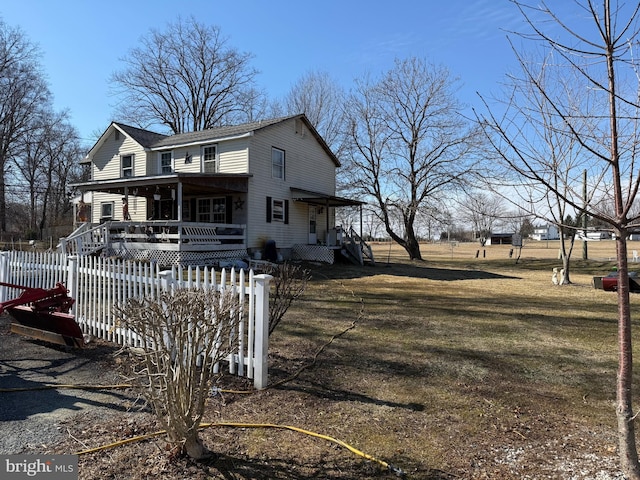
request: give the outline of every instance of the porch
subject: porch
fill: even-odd
[[[223,259],[239,259],[247,256],[246,233],[246,224],[224,224],[189,222],[182,222],[175,220],[151,220],[149,221],[108,221],[96,226],[86,223],[82,224],[69,236],[60,240],[59,249],[63,253],[79,255],[102,255],[137,260],[152,261],[162,265],[214,264]]]
[[[298,244],[293,245],[292,252],[292,257],[295,259],[309,261],[316,261],[331,264],[335,263],[339,257],[346,259],[357,265],[363,265],[366,263],[375,264],[375,260],[371,248],[356,232],[352,227],[348,232],[344,232],[339,228],[328,230],[326,245]]]

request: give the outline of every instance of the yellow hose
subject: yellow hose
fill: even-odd
[[[303,429],[295,426],[273,424],[267,423],[256,424],[227,422],[217,422],[215,423],[203,423],[198,427],[201,429],[215,427],[242,428],[272,428],[289,430],[329,441],[345,448],[355,454],[373,462],[377,463],[386,469],[401,477],[406,475],[403,470],[373,456],[359,450],[343,441],[330,436]],[[74,453],[77,455],[82,455],[96,452],[147,439],[166,434],[164,430],[122,440],[105,445]]]

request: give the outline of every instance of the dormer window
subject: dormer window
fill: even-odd
[[[168,174],[173,172],[173,159],[172,152],[171,151],[167,152],[160,152],[160,174]]]
[[[203,147],[202,158],[202,171],[205,173],[217,173],[218,169],[217,160],[217,145],[209,145]]]
[[[121,158],[121,177],[134,177],[134,155],[122,155]]]

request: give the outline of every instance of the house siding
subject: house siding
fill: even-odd
[[[218,143],[219,165],[219,172],[224,173],[237,174],[248,173],[249,169],[248,161],[249,143],[248,138],[228,141]]]
[[[111,194],[100,192],[94,192],[91,213],[91,222],[96,224],[101,222],[101,217],[102,213],[101,208],[101,204],[110,202],[114,205],[113,210],[113,220],[120,221],[124,220],[122,204],[123,197],[120,195]],[[137,221],[141,222],[146,220],[146,199],[139,197],[134,197],[130,195],[128,198],[129,208],[129,214],[132,221]]]
[[[120,134],[120,139],[116,141],[114,132],[111,132],[100,149],[93,158],[92,169],[92,180],[99,180],[121,178],[120,161],[121,155],[134,155],[134,176],[144,176],[146,173],[146,153],[141,146],[126,135]]]
[[[305,189],[330,195],[335,194],[335,165],[315,139],[308,131],[303,135],[295,134],[294,119],[256,131],[249,150],[249,168],[252,176],[249,181],[248,218],[247,242],[249,248],[260,248],[265,240],[274,240],[279,248],[289,249],[295,244],[308,244],[308,225],[309,207],[305,202],[292,202],[291,187]],[[266,221],[267,197],[289,200],[289,223]],[[285,151],[285,180],[272,178],[271,152],[273,146]],[[318,221],[318,239],[324,239],[324,225]]]
[[[203,171],[202,160],[202,154],[204,146],[209,145],[217,145],[218,153],[218,173],[247,173],[248,169],[248,139],[233,140],[194,146],[183,147],[165,151],[171,151],[173,156],[173,171],[180,173],[199,173]],[[160,151],[155,151],[150,153],[147,168],[148,175],[155,175],[160,173]],[[187,163],[187,156],[191,158]]]

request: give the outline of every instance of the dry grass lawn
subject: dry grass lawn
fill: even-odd
[[[210,400],[206,422],[239,422],[290,425],[336,437],[361,450],[402,469],[410,479],[543,479],[622,479],[617,469],[615,436],[616,318],[616,294],[593,289],[590,278],[597,273],[605,274],[613,267],[614,242],[589,242],[589,261],[581,261],[582,245],[577,243],[571,285],[559,287],[551,283],[552,268],[558,266],[556,242],[527,243],[518,262],[509,257],[510,246],[488,246],[478,252],[478,244],[424,244],[424,262],[411,262],[397,246],[375,245],[376,266],[358,267],[346,264],[330,266],[312,265],[313,278],[303,298],[293,306],[272,337],[270,352],[270,377],[273,382],[292,378],[277,387],[249,395],[228,394]],[[366,460],[324,440],[282,429],[204,429],[205,444],[220,455],[215,461],[198,465],[185,459],[163,462],[158,478],[307,479],[395,478],[377,463]],[[108,454],[96,454],[81,458],[81,477],[88,478],[151,478],[145,466],[164,457],[156,444],[135,443]],[[130,465],[126,477],[109,474],[117,468],[126,468],[128,457]],[[238,388],[237,381],[225,377],[223,386]],[[87,432],[83,441],[90,444],[101,441]],[[632,309],[638,312],[638,296],[632,296]],[[60,448],[74,449],[72,442]]]

